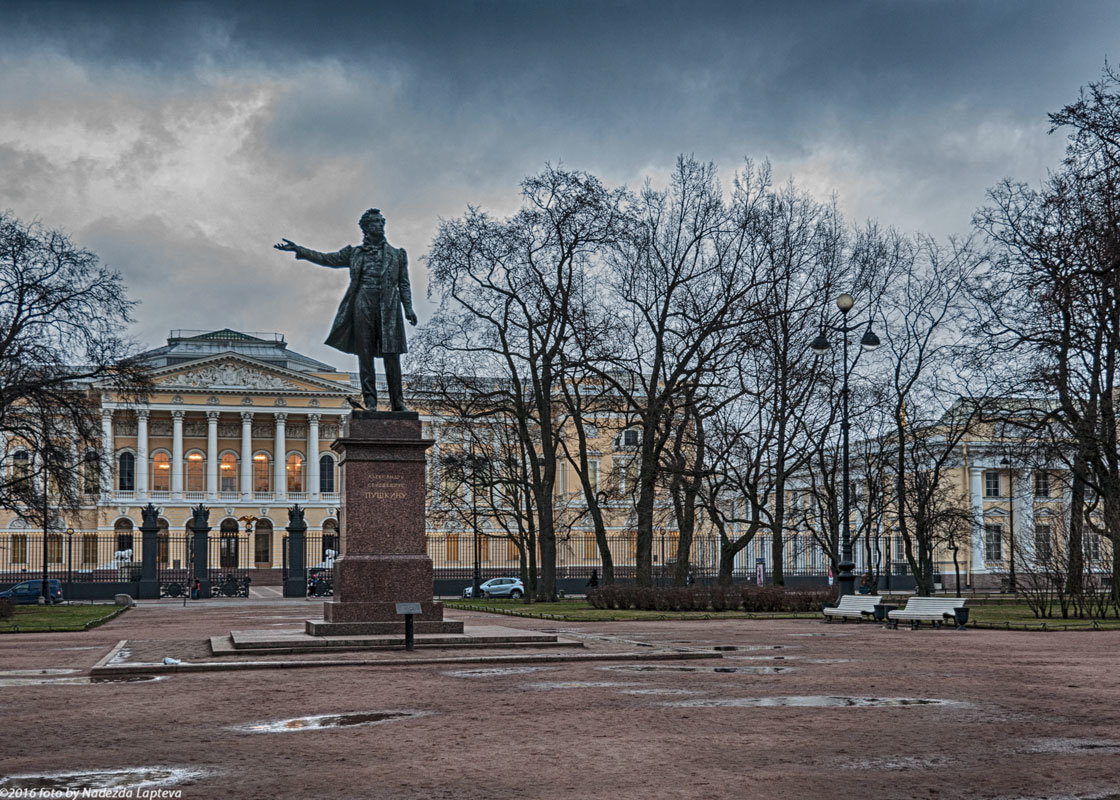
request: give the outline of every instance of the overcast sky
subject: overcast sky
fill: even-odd
[[[348,277],[270,249],[282,236],[320,250],[360,241],[356,220],[371,205],[387,213],[389,240],[411,254],[413,289],[422,322],[429,310],[423,257],[439,222],[474,204],[504,215],[517,208],[519,180],[550,162],[592,172],[613,185],[663,181],[678,153],[691,153],[730,174],[746,157],[771,160],[777,180],[792,178],[824,199],[834,192],[848,216],[943,236],[964,232],[987,187],[1006,176],[1036,183],[1061,156],[1062,137],[1048,134],[1046,114],[1075,99],[1080,86],[1097,77],[1120,43],[1120,2],[882,0],[878,2],[477,2],[65,3],[0,1],[0,209],[65,231],[124,274],[131,293],[140,302],[135,336],[146,346],[159,346],[172,328],[281,331],[294,349],[349,370],[357,361],[322,344]]]

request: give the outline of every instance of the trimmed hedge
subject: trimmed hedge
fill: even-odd
[[[836,602],[837,588],[792,591],[782,587],[745,585],[728,587],[716,586],[712,587],[700,586],[657,588],[626,585],[604,585],[587,591],[587,600],[592,607],[600,609],[718,612],[727,611],[766,612],[817,612],[825,603]]]

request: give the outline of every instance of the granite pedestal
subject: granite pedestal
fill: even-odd
[[[342,555],[334,564],[335,599],[324,604],[324,620],[307,620],[306,633],[316,636],[347,636],[403,633],[405,620],[396,614],[396,602],[420,602],[422,614],[415,618],[415,633],[435,634],[463,633],[463,623],[443,620],[443,604],[433,601],[433,565],[427,554],[425,527],[425,452],[435,441],[423,438],[418,413],[354,411],[345,425],[341,437],[331,445],[340,455]]]

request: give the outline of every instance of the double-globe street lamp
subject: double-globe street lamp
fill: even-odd
[[[845,322],[837,326],[826,326],[841,334],[843,343],[842,382],[842,478],[843,488],[841,558],[837,580],[840,596],[853,594],[855,578],[853,571],[855,565],[853,556],[850,525],[850,461],[849,438],[849,401],[848,378],[850,370],[848,363],[848,334],[864,328],[863,324],[847,325],[846,319],[854,304],[854,297],[844,292],[835,300]],[[862,348],[867,351],[875,350],[881,342],[872,330],[870,319],[860,342]],[[819,355],[827,353],[831,347],[824,331],[811,343],[811,349]]]

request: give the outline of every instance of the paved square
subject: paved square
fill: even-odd
[[[217,601],[212,605],[143,604],[112,623],[85,634],[0,636],[0,711],[7,733],[0,751],[0,774],[167,768],[187,769],[161,788],[182,789],[182,797],[545,798],[604,796],[615,798],[802,798],[814,796],[982,798],[1120,798],[1120,632],[1049,633],[884,629],[877,626],[796,621],[742,621],[571,624],[501,617],[501,625],[554,632],[586,642],[590,653],[678,649],[723,655],[696,660],[409,664],[408,660],[452,655],[445,651],[379,654],[392,665],[173,674],[154,681],[91,684],[82,677],[122,639],[189,660],[207,660],[206,638],[236,629],[295,629],[312,607],[304,602]],[[470,625],[494,624],[492,616],[450,612]]]

